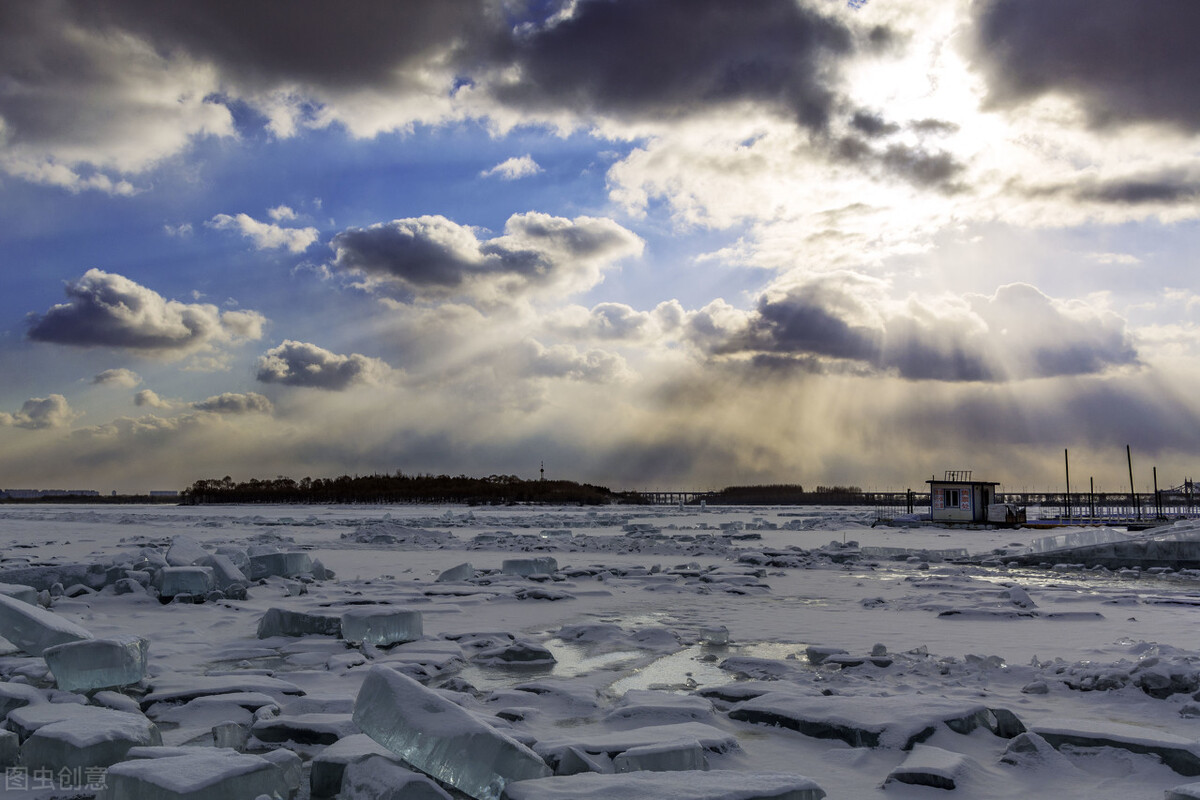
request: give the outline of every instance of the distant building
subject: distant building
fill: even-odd
[[[36,499],[50,497],[93,496],[99,496],[99,491],[95,490],[67,489],[10,489],[8,490],[0,490],[0,498],[13,499]]]
[[[932,479],[928,481],[930,492],[930,519],[934,522],[963,523],[988,523],[988,507],[996,501],[996,487],[998,482],[972,480],[972,471],[946,471],[944,479],[940,480]]]

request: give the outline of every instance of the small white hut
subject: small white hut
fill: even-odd
[[[928,481],[930,492],[930,519],[934,522],[963,523],[988,523],[989,506],[995,502],[997,482],[973,480],[971,470],[947,470],[943,480],[932,479]]]

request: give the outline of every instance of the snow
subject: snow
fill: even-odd
[[[814,781],[802,776],[783,773],[761,773],[749,775],[732,772],[703,772],[692,771],[679,773],[641,772],[612,775],[583,774],[527,781],[511,785],[506,795],[507,800],[643,800],[650,797],[659,800],[820,800],[827,795]]]
[[[38,656],[46,649],[57,644],[79,641],[93,638],[92,634],[81,626],[52,612],[0,593],[0,636],[31,655]]]
[[[1200,649],[1192,635],[1200,614],[1200,571],[1146,564],[1093,566],[1067,552],[1055,567],[1009,566],[1043,531],[873,527],[869,510],[832,508],[514,507],[419,506],[227,507],[0,505],[0,580],[29,588],[0,591],[0,626],[35,617],[34,633],[74,632],[69,641],[144,639],[149,643],[143,678],[115,691],[61,690],[36,638],[0,649],[0,714],[21,739],[69,727],[130,744],[96,714],[129,713],[143,731],[155,724],[166,747],[134,747],[108,773],[107,785],[154,798],[250,796],[289,791],[299,762],[326,793],[339,785],[355,798],[386,797],[388,781],[409,775],[432,798],[445,792],[365,741],[350,716],[367,678],[379,669],[437,699],[448,727],[418,713],[413,730],[457,743],[467,729],[531,753],[552,778],[506,782],[510,798],[697,797],[709,798],[916,797],[938,791],[901,783],[909,773],[951,779],[966,800],[1053,796],[1059,798],[1197,796]],[[413,642],[356,642],[338,636],[345,613],[419,611],[422,627]],[[203,604],[160,603],[152,587],[172,560],[176,569],[207,569],[243,592],[208,593]],[[37,800],[79,792],[6,788],[0,779],[0,797]],[[617,772],[658,758],[708,770]],[[215,748],[214,730],[248,754]],[[144,767],[150,752],[177,765]],[[1160,541],[1187,543],[1185,525]],[[460,753],[450,748],[442,762],[461,767]],[[505,561],[538,562],[513,573]],[[844,739],[808,734],[845,729]],[[975,554],[972,564],[954,563],[960,552]]]
[[[87,690],[122,687],[138,683],[143,679],[147,660],[149,641],[139,636],[126,636],[114,639],[96,639],[65,643],[53,646],[43,651],[43,656],[54,675],[57,687],[67,691]]]
[[[354,722],[368,735],[413,766],[479,800],[497,800],[509,782],[549,775],[549,770],[537,755],[514,739],[480,721],[446,698],[424,687],[414,680],[381,665],[371,669],[361,687],[355,705]]]

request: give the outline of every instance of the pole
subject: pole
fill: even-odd
[[[1070,479],[1069,476],[1069,454],[1067,449],[1064,449],[1064,459],[1066,474],[1065,515],[1068,519],[1071,515]]]
[[[1160,519],[1163,517],[1162,510],[1162,504],[1157,482],[1157,469],[1155,465],[1152,469],[1156,514],[1156,518]]]
[[[1094,476],[1089,476],[1089,515],[1094,521],[1095,515],[1094,481]]]
[[[1127,461],[1128,465],[1131,490],[1131,500],[1136,512],[1137,521],[1141,521],[1141,513],[1134,485],[1130,446],[1127,443]]]

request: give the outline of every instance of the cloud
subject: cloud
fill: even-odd
[[[791,0],[769,0],[735,8],[719,0],[659,0],[655,2],[581,2],[565,5],[565,11],[542,24],[520,28],[507,53],[507,68],[488,87],[503,102],[533,110],[572,108],[575,112],[629,119],[666,120],[741,103],[758,104],[775,109],[809,128],[824,129],[837,98],[834,89],[836,60],[854,51],[853,33],[840,21]]]
[[[624,359],[617,354],[598,349],[591,349],[583,353],[568,345],[556,345],[547,347],[534,340],[525,340],[518,345],[515,358],[517,365],[516,373],[521,376],[540,378],[558,378],[604,384],[623,379],[628,374]]]
[[[268,209],[268,216],[275,222],[287,221],[296,219],[298,215],[293,209],[285,205],[282,205]]]
[[[618,342],[635,342],[644,341],[651,338],[662,329],[657,312],[641,312],[623,303],[606,302],[598,304],[589,309],[578,306],[569,306],[551,314],[547,320],[547,325],[550,330],[576,338]]]
[[[119,175],[139,172],[186,148],[196,137],[233,135],[233,118],[228,108],[209,99],[221,88],[215,71],[177,51],[159,49],[142,39],[92,24],[78,13],[86,4],[54,2],[6,5],[0,12],[0,94],[0,169],[29,181],[58,186],[72,191],[95,190],[124,196],[135,192],[134,186]]]
[[[364,0],[350,13],[332,13],[316,0],[299,0],[283,15],[271,7],[237,9],[233,4],[182,0],[167,9],[146,0],[116,0],[102,5],[62,0],[55,2],[9,5],[0,10],[0,118],[0,169],[27,180],[67,188],[129,195],[137,190],[123,175],[136,175],[185,150],[200,138],[237,136],[232,107],[249,108],[266,116],[272,133],[286,137],[302,126],[326,126],[339,121],[361,136],[406,127],[416,121],[437,122],[451,113],[450,100],[457,72],[455,54],[478,51],[483,31],[494,37],[498,17],[489,12],[487,0],[446,0],[436,3],[398,4],[384,0]]]
[[[32,398],[24,402],[20,411],[13,414],[0,411],[0,426],[9,426],[34,430],[67,427],[79,415],[71,409],[65,397],[60,394],[51,394],[45,398]]]
[[[141,383],[142,379],[137,373],[126,368],[118,368],[103,371],[93,376],[89,383],[96,385],[110,385],[131,388]]]
[[[282,344],[269,350],[257,360],[256,377],[259,382],[318,388],[333,391],[342,391],[355,385],[377,383],[387,375],[391,368],[382,360],[358,354],[340,355],[315,345],[287,339]]]
[[[573,220],[532,212],[510,216],[503,235],[482,241],[475,230],[439,216],[400,219],[363,228],[352,228],[336,235],[330,244],[336,254],[330,267],[335,270],[363,277],[369,288],[392,288],[408,299],[444,299],[463,297],[486,303],[505,302],[530,292],[545,291],[573,292],[588,289],[600,281],[603,270],[619,259],[642,253],[643,240],[610,219],[581,216]]]
[[[256,311],[220,311],[212,304],[188,304],[164,298],[152,290],[119,275],[91,268],[79,280],[65,284],[68,302],[51,307],[45,314],[31,316],[28,337],[36,341],[80,347],[105,346],[165,354],[183,353],[227,343],[261,338],[265,318]]]
[[[515,180],[537,174],[543,171],[541,167],[529,154],[519,157],[512,157],[480,173],[480,177],[498,177],[504,180]]]
[[[259,222],[243,212],[233,216],[219,213],[206,223],[216,230],[234,230],[251,239],[258,250],[273,249],[285,249],[294,254],[301,253],[317,241],[320,234],[315,227],[297,228],[288,228],[269,223]]]
[[[911,297],[907,302],[889,301],[887,283],[853,274],[832,274],[769,290],[761,296],[754,311],[741,317],[726,311],[723,324],[707,321],[706,312],[695,314],[689,323],[691,341],[715,355],[753,355],[758,365],[775,371],[790,364],[806,371],[831,372],[856,368],[895,374],[904,379],[951,382],[1002,381],[1063,376],[1103,374],[1111,369],[1139,365],[1139,358],[1123,318],[1079,301],[1057,302],[1028,284],[1008,284],[990,296],[974,295],[933,301]]]
[[[137,392],[134,397],[134,402],[136,406],[163,409],[175,407],[176,403],[163,399],[155,392],[149,389],[145,389]]]
[[[269,399],[262,395],[254,392],[242,393],[233,393],[227,392],[191,404],[197,410],[225,414],[270,413],[273,407]]]
[[[992,106],[1011,108],[1049,94],[1065,95],[1080,103],[1092,125],[1101,128],[1140,122],[1164,123],[1194,132],[1200,129],[1200,85],[1193,77],[1200,73],[1200,56],[1191,33],[1200,28],[1200,7],[1188,0],[1157,0],[1134,4],[1119,0],[1059,0],[1050,4],[1030,4],[1015,0],[990,0],[975,4],[974,57],[986,73]]]

